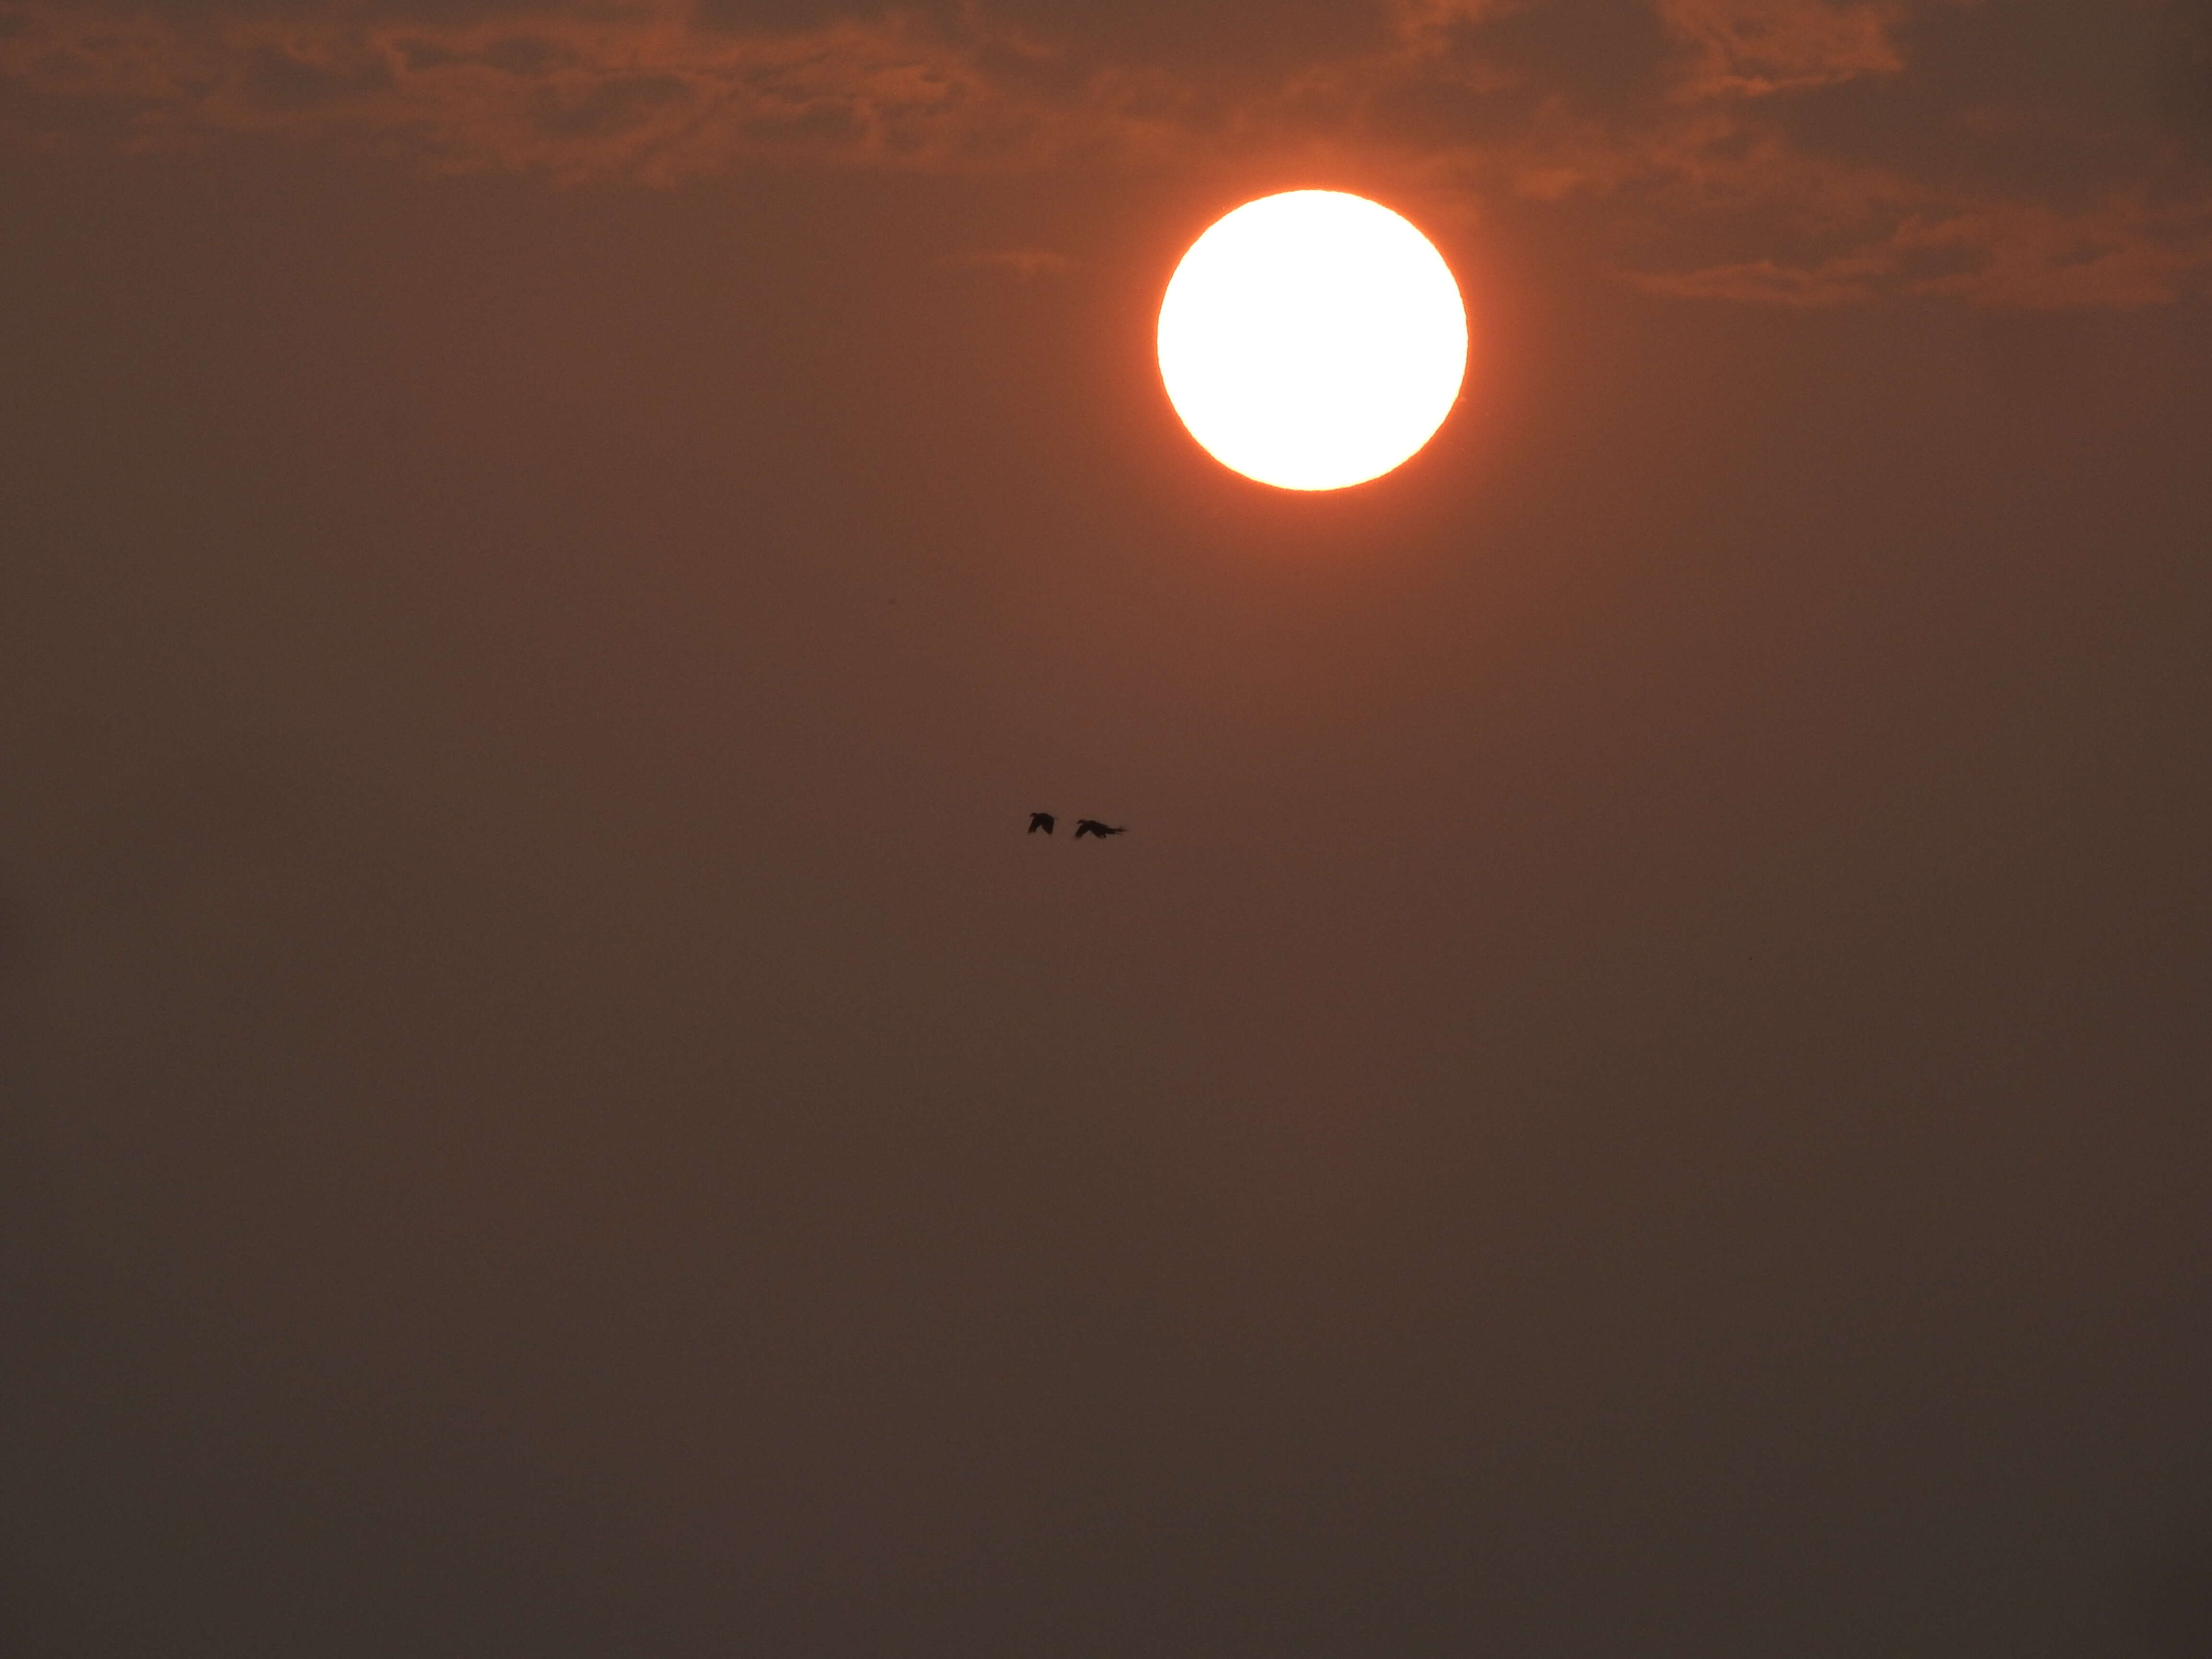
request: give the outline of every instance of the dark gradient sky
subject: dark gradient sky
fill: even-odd
[[[1359,6],[449,9],[263,3],[0,9],[0,1647],[23,1659],[943,1656],[943,1659],[2184,1659],[2212,1639],[2212,57],[2202,6],[1740,0]],[[1400,474],[1326,498],[1278,494],[1223,471],[1175,423],[1149,354],[1158,296],[1187,242],[1249,195],[1310,184],[1367,190],[1421,222],[1460,273],[1477,337],[1468,404]],[[1105,845],[1022,835],[1036,806],[1133,825]]]

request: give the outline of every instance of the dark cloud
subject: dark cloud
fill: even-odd
[[[2207,34],[2202,7],[1979,6],[1966,0],[1401,0],[1357,8],[1141,7],[1103,15],[1039,0],[982,8],[855,10],[813,4],[541,7],[504,12],[182,7],[148,12],[17,0],[0,56],[18,131],[47,142],[105,131],[133,144],[189,143],[223,131],[363,138],[447,171],[518,170],[564,181],[623,177],[659,185],[766,162],[1000,173],[1076,165],[1162,168],[1331,156],[1455,212],[1540,202],[1579,226],[1600,256],[1650,291],[1802,306],[1918,295],[2024,308],[2160,304],[2198,289],[2212,264],[2212,166],[2200,137]]]
[[[292,51],[283,45],[271,42],[258,46],[248,53],[242,77],[242,86],[252,105],[273,112],[322,108],[355,99],[374,98],[393,91],[397,82],[389,64],[374,58],[327,59]]]

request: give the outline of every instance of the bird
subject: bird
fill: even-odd
[[[1078,821],[1073,838],[1079,839],[1087,834],[1101,838],[1126,833],[1127,826],[1113,826],[1095,819],[1084,818]]]
[[[1030,816],[1030,821],[1027,833],[1035,833],[1040,830],[1050,836],[1054,831],[1056,818],[1053,813],[1047,811],[1032,811]]]

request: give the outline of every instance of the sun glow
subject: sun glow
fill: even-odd
[[[1468,320],[1456,283],[1435,246],[1401,216],[1363,198],[1335,191],[1295,191],[1249,202],[1216,222],[1186,252],[1166,290],[1158,326],[1158,362],[1170,401],[1194,439],[1227,467],[1285,489],[1328,490],[1358,483],[1394,470],[1426,444],[1456,402],[1468,358]]]

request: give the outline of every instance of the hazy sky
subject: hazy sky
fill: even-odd
[[[572,6],[0,0],[0,1644],[12,1657],[659,1659],[2183,1659],[2212,1644],[2212,8],[2149,0],[1463,0]],[[1251,196],[1311,185],[1366,192],[1421,224],[1458,272],[1475,337],[1466,404],[1401,472],[1336,495],[1277,493],[1222,470],[1177,425],[1150,349],[1160,291],[1191,239]],[[1111,843],[1024,835],[1033,807],[1131,825]]]

